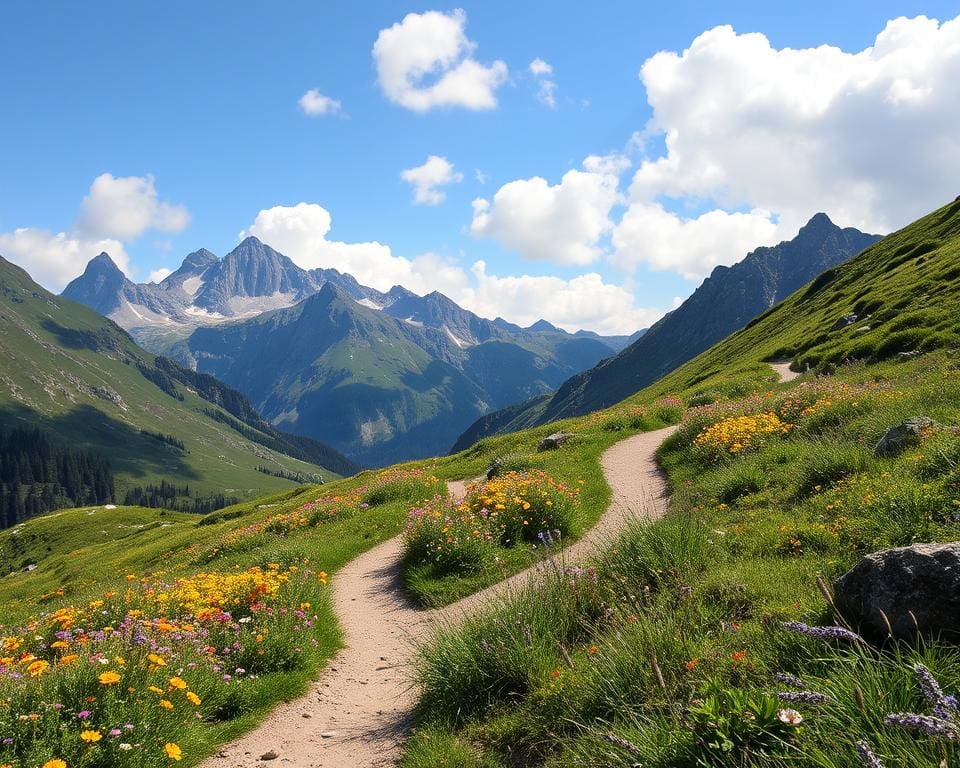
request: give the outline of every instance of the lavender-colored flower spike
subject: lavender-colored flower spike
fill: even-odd
[[[914,667],[914,671],[918,680],[924,698],[931,704],[935,716],[949,722],[954,717],[956,709],[955,698],[951,701],[944,693],[939,683],[927,667],[921,663],[917,663]]]
[[[934,737],[952,741],[959,740],[960,732],[954,723],[937,717],[912,713],[893,713],[887,715],[884,721],[886,725],[908,730],[919,731]]]
[[[855,747],[861,763],[864,768],[886,768],[881,761],[867,744],[863,741],[857,741]]]
[[[821,640],[844,640],[850,642],[864,642],[863,638],[858,634],[848,629],[838,626],[811,626],[801,622],[793,621],[789,622],[785,622],[783,626],[789,630]]]
[[[609,743],[622,749],[634,756],[641,756],[641,750],[632,743],[624,738],[611,733],[602,734],[602,738]]]
[[[777,693],[777,697],[782,701],[790,703],[819,704],[823,704],[830,700],[830,697],[825,694],[809,691],[786,691]]]
[[[788,673],[776,673],[775,676],[776,680],[786,685],[799,690],[807,690],[807,686],[800,678]]]

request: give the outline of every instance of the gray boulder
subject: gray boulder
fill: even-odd
[[[856,322],[860,319],[859,315],[855,313],[850,313],[838,319],[832,328],[832,330],[839,330]]]
[[[887,430],[874,449],[874,454],[878,457],[894,457],[899,455],[904,451],[919,444],[922,433],[940,426],[933,420],[924,416],[910,418],[898,425]]]
[[[909,640],[919,634],[925,637],[937,637],[954,642],[960,641],[960,541],[945,544],[927,543],[885,550],[867,555],[855,566],[835,582],[835,602],[841,613],[866,636],[873,639],[885,639],[888,634],[884,614],[895,637]]]
[[[554,433],[542,439],[538,446],[538,451],[554,450],[560,447],[568,441],[572,437],[571,433],[564,432],[560,432]]]

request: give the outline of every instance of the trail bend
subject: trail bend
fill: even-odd
[[[415,640],[424,636],[434,624],[468,616],[482,605],[521,586],[535,576],[541,565],[528,569],[440,610],[422,610],[407,598],[400,575],[402,543],[399,535],[365,552],[336,573],[331,583],[334,608],[343,629],[345,644],[305,695],[279,705],[255,728],[204,762],[201,768],[247,768],[251,766],[280,765],[290,768],[377,768],[396,765],[411,725],[416,699],[408,674]],[[578,541],[554,556],[570,562],[582,557],[619,530],[628,516],[640,514],[653,519],[665,513],[669,503],[667,484],[654,456],[658,446],[675,428],[671,427],[628,437],[605,451],[601,457],[602,469],[612,492],[611,502],[597,523]],[[451,482],[450,492],[459,499],[465,492],[464,482]]]

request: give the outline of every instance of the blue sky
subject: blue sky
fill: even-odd
[[[957,3],[644,3],[245,3],[9,2],[0,11],[0,253],[22,264],[49,287],[59,290],[103,242],[118,243],[123,265],[139,281],[161,267],[175,268],[187,252],[204,246],[223,256],[244,232],[277,232],[258,213],[282,206],[284,232],[273,244],[305,264],[367,269],[369,278],[408,274],[415,290],[441,289],[481,313],[525,321],[540,315],[564,325],[627,331],[687,296],[715,263],[732,263],[756,245],[790,237],[809,215],[823,208],[840,224],[887,230],[944,201],[948,183],[925,184],[923,173],[947,174],[960,156],[949,127],[956,125],[956,25],[907,24],[884,45],[898,50],[869,64],[849,54],[868,49],[892,18],[925,15],[945,22],[958,14]],[[455,89],[446,102],[416,109],[399,102],[384,83],[404,62],[377,58],[372,51],[381,31],[400,24],[396,48],[424,50],[437,43],[405,24],[406,15],[430,13],[459,35],[459,49],[412,88],[423,90],[468,59],[489,75],[491,103],[478,108]],[[424,165],[430,155],[446,159],[451,183],[428,189],[428,201],[417,204],[402,171]],[[939,148],[940,160],[923,154],[887,161],[922,130]],[[340,103],[338,113],[307,115],[297,102],[311,89]],[[330,232],[302,232],[324,219],[298,203],[321,206],[331,218]],[[723,24],[734,30],[703,41],[697,54],[682,56],[698,37]],[[641,66],[659,51],[674,53],[641,79]],[[659,121],[642,142],[634,138],[653,116]],[[738,91],[743,71],[760,80]],[[798,63],[782,53],[785,48],[805,50]],[[329,247],[377,242],[381,248]],[[836,169],[830,153],[851,158]],[[662,131],[675,137],[672,159]],[[923,185],[924,194],[905,194],[912,184]],[[812,156],[794,150],[816,144]],[[110,175],[93,193],[94,179]],[[828,106],[817,95],[833,92]]]

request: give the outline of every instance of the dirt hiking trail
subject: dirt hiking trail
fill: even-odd
[[[481,605],[520,586],[536,575],[540,564],[438,611],[418,609],[405,595],[400,576],[402,541],[397,536],[357,557],[331,578],[334,607],[344,631],[345,645],[303,697],[278,705],[260,725],[204,762],[201,768],[244,768],[275,765],[287,768],[377,768],[397,765],[412,719],[416,696],[410,685],[409,665],[415,639],[422,637],[435,623],[453,620],[475,611]],[[611,504],[594,527],[582,539],[555,556],[572,562],[615,533],[628,515],[642,514],[652,519],[661,516],[668,507],[668,487],[654,457],[657,447],[675,428],[671,427],[629,437],[605,451],[600,461],[612,494]],[[450,482],[450,492],[458,499],[465,495],[465,482]]]

